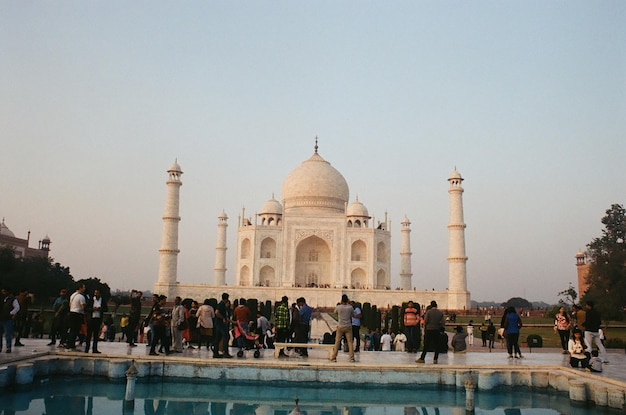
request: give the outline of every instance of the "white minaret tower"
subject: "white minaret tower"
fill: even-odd
[[[461,185],[463,180],[459,172],[455,169],[449,179],[450,186],[448,192],[450,195],[450,219],[448,227],[449,231],[449,255],[447,259],[449,264],[449,298],[448,309],[460,309],[469,307],[469,294],[467,290],[466,263],[468,259],[466,255],[465,246],[465,230],[466,226],[464,222],[463,213],[462,195],[464,191]]]
[[[410,227],[411,223],[407,217],[405,216],[401,222],[401,249],[400,253],[401,259],[400,286],[401,290],[411,290],[412,284],[411,278],[412,278],[411,258],[412,254],[410,244],[410,235],[411,231]]]
[[[156,286],[173,285],[177,283],[177,259],[180,251],[178,248],[178,227],[181,219],[179,215],[180,188],[182,185],[181,177],[183,173],[176,160],[168,171],[169,177],[167,183],[167,192],[164,216],[163,217],[163,228],[161,248],[159,250],[160,258],[158,280]],[[159,292],[163,294],[164,286]]]
[[[228,215],[223,211],[218,217],[218,227],[216,249],[216,256],[214,272],[214,281],[215,285],[220,286],[226,285],[225,279],[226,267],[226,255],[227,247],[226,240],[228,223],[227,225]]]

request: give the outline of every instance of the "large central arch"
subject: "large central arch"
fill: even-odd
[[[295,276],[294,281],[295,286],[305,287],[306,286],[331,286],[331,276],[330,274],[332,257],[330,248],[324,240],[316,236],[311,236],[299,242],[296,248]]]

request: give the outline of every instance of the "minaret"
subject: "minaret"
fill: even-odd
[[[164,216],[163,217],[163,228],[161,248],[159,250],[160,257],[159,270],[157,285],[173,285],[177,283],[177,259],[180,251],[178,248],[178,227],[181,219],[179,215],[180,188],[182,185],[181,177],[183,173],[176,160],[174,164],[168,169],[169,178],[167,182],[167,192]]]
[[[450,221],[448,226],[449,232],[449,255],[447,259],[449,264],[449,289],[450,294],[462,292],[467,293],[466,263],[468,259],[466,255],[465,246],[465,230],[466,226],[464,222],[463,213],[462,195],[464,191],[461,185],[463,180],[459,172],[455,169],[449,179],[450,186],[448,192],[450,195]],[[469,296],[465,295],[466,301],[463,300],[463,295],[453,296],[454,300],[450,298],[448,308],[452,308],[459,309],[463,307],[469,307]]]
[[[412,278],[411,258],[412,254],[410,244],[410,235],[411,231],[410,227],[411,223],[407,217],[405,216],[401,223],[401,249],[400,253],[401,259],[400,286],[401,290],[411,290],[412,284],[411,278]]]
[[[216,256],[214,272],[214,281],[215,285],[220,286],[226,285],[225,279],[226,267],[226,255],[227,247],[226,240],[228,223],[227,225],[228,215],[223,211],[218,217],[218,227],[216,249]]]

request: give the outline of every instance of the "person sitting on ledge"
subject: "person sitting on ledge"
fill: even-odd
[[[576,328],[573,332],[573,338],[569,340],[568,345],[568,351],[570,355],[570,366],[576,368],[580,366],[582,368],[587,368],[589,365],[589,360],[590,356],[588,352],[585,351],[586,347],[585,343],[581,336],[581,331]]]

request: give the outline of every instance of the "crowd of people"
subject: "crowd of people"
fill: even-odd
[[[260,310],[251,310],[244,298],[238,299],[236,306],[232,307],[229,294],[224,292],[216,305],[206,298],[201,305],[195,300],[176,297],[172,306],[167,308],[167,296],[154,294],[150,311],[142,316],[143,299],[141,291],[131,290],[129,312],[119,319],[120,341],[124,339],[129,347],[137,347],[137,343],[147,343],[150,355],[182,353],[184,348],[192,349],[205,347],[213,352],[213,358],[232,358],[228,347],[237,348],[239,357],[248,349],[273,348],[273,343],[309,343],[313,310],[302,296],[290,305],[286,295],[275,305],[273,315],[263,315]],[[416,363],[424,363],[428,352],[434,352],[433,363],[437,363],[440,351],[447,351],[448,339],[445,329],[446,318],[433,300],[423,315],[410,300],[403,311],[403,327],[395,332],[390,328],[365,328],[362,335],[362,311],[359,304],[351,300],[344,293],[335,310],[338,319],[336,331],[323,340],[334,345],[331,361],[335,360],[339,350],[344,349],[354,361],[354,354],[362,351],[396,351],[417,353],[423,332],[423,349]],[[85,352],[98,353],[98,341],[114,341],[118,330],[111,316],[106,316],[108,306],[96,288],[91,294],[85,293],[85,284],[77,283],[75,292],[68,296],[67,290],[62,289],[52,306],[53,317],[50,327],[50,344],[72,350],[79,348]],[[570,313],[562,306],[555,317],[554,331],[559,337],[563,353],[569,355],[571,367],[580,367],[590,371],[601,371],[603,362],[608,364],[600,315],[592,301],[586,301],[585,308],[575,305]],[[31,329],[40,337],[43,333],[43,316],[27,315],[31,297],[26,289],[14,294],[2,287],[0,295],[3,306],[0,316],[0,352],[5,342],[7,354],[15,347],[23,346],[21,339],[28,336]],[[520,330],[523,326],[522,317],[513,307],[507,307],[497,329],[488,311],[478,329],[484,347],[493,348],[496,337],[501,337],[506,344],[509,359],[523,358],[519,343]],[[474,344],[475,321],[470,320],[466,327],[457,326],[449,347],[454,353],[462,353]],[[308,348],[294,347],[295,353],[304,357],[308,356]],[[278,357],[288,357],[282,348]]]

